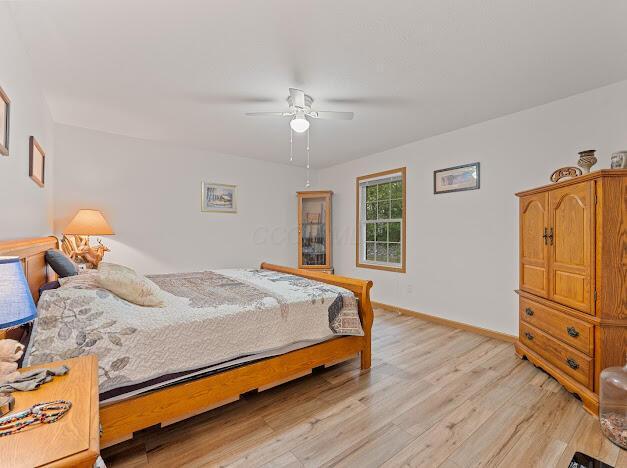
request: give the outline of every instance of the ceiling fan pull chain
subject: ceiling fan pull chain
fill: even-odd
[[[306,155],[307,155],[306,172],[307,178],[305,187],[310,187],[310,129],[308,129],[307,132],[307,138]]]
[[[293,162],[293,131],[291,127],[290,128],[290,162]]]

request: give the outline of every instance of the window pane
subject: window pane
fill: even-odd
[[[377,204],[376,202],[374,203],[366,203],[366,219],[369,220],[373,220],[377,219]]]
[[[381,200],[386,200],[390,198],[390,183],[384,183],[378,185],[378,199]]]
[[[389,241],[392,242],[400,242],[400,237],[401,223],[399,222],[392,222],[394,223],[389,223]]]
[[[375,240],[375,236],[376,226],[374,223],[368,223],[370,224],[366,224],[366,240],[369,241],[373,241]]]
[[[389,219],[390,217],[390,202],[388,201],[379,201],[378,206],[378,219]]]
[[[387,247],[387,243],[383,243],[377,242],[376,245],[376,261],[384,262],[388,262],[387,251],[388,251]]]
[[[390,217],[394,219],[398,219],[402,218],[402,200],[393,200],[391,203],[391,208]]]
[[[369,202],[376,201],[377,197],[377,189],[376,185],[366,186],[366,201]]]
[[[391,183],[391,198],[393,199],[398,198],[402,198],[402,181],[396,181]]]
[[[366,245],[366,260],[371,261],[375,261],[375,243],[373,242],[367,242]]]
[[[387,242],[388,238],[388,223],[376,223],[376,240],[382,242]]]
[[[374,178],[360,186],[358,211],[357,216],[359,223],[358,239],[360,243],[358,254],[364,262],[374,264],[387,265],[396,267],[402,264],[402,252],[405,248],[402,230],[403,226],[403,217],[405,208],[403,199],[405,184],[398,173],[387,175],[378,179]]]
[[[400,243],[390,243],[389,245],[388,243],[388,248],[389,262],[392,263],[401,263],[401,257],[400,259],[401,251]]]

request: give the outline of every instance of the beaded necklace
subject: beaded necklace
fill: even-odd
[[[57,400],[51,402],[39,403],[29,408],[18,413],[0,418],[0,437],[7,436],[18,432],[31,425],[40,423],[45,424],[53,423],[60,419],[68,412],[72,405],[71,401],[61,400]]]

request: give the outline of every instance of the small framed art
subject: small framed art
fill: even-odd
[[[44,187],[45,181],[45,152],[33,136],[30,136],[29,145],[29,176],[35,183],[41,187]]]
[[[9,141],[10,119],[10,101],[8,97],[1,87],[0,90],[0,155],[9,156]]]
[[[627,151],[618,151],[620,152],[613,153],[611,157],[611,169],[627,169]]]
[[[206,182],[202,182],[201,212],[215,212],[236,213],[237,209],[236,204],[236,185],[231,185],[219,184]]]
[[[434,194],[437,194],[480,189],[480,162],[472,163],[434,171]]]

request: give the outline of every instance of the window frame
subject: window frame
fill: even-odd
[[[406,272],[406,214],[407,210],[406,199],[406,166],[401,168],[393,169],[362,176],[356,178],[356,267],[361,268],[366,268],[404,273]],[[401,227],[401,261],[399,265],[371,262],[365,260],[366,243],[365,234],[365,230],[366,220],[363,221],[364,228],[362,230],[362,195],[361,184],[365,182],[375,181],[379,179],[385,179],[399,174],[402,182],[402,206]]]

